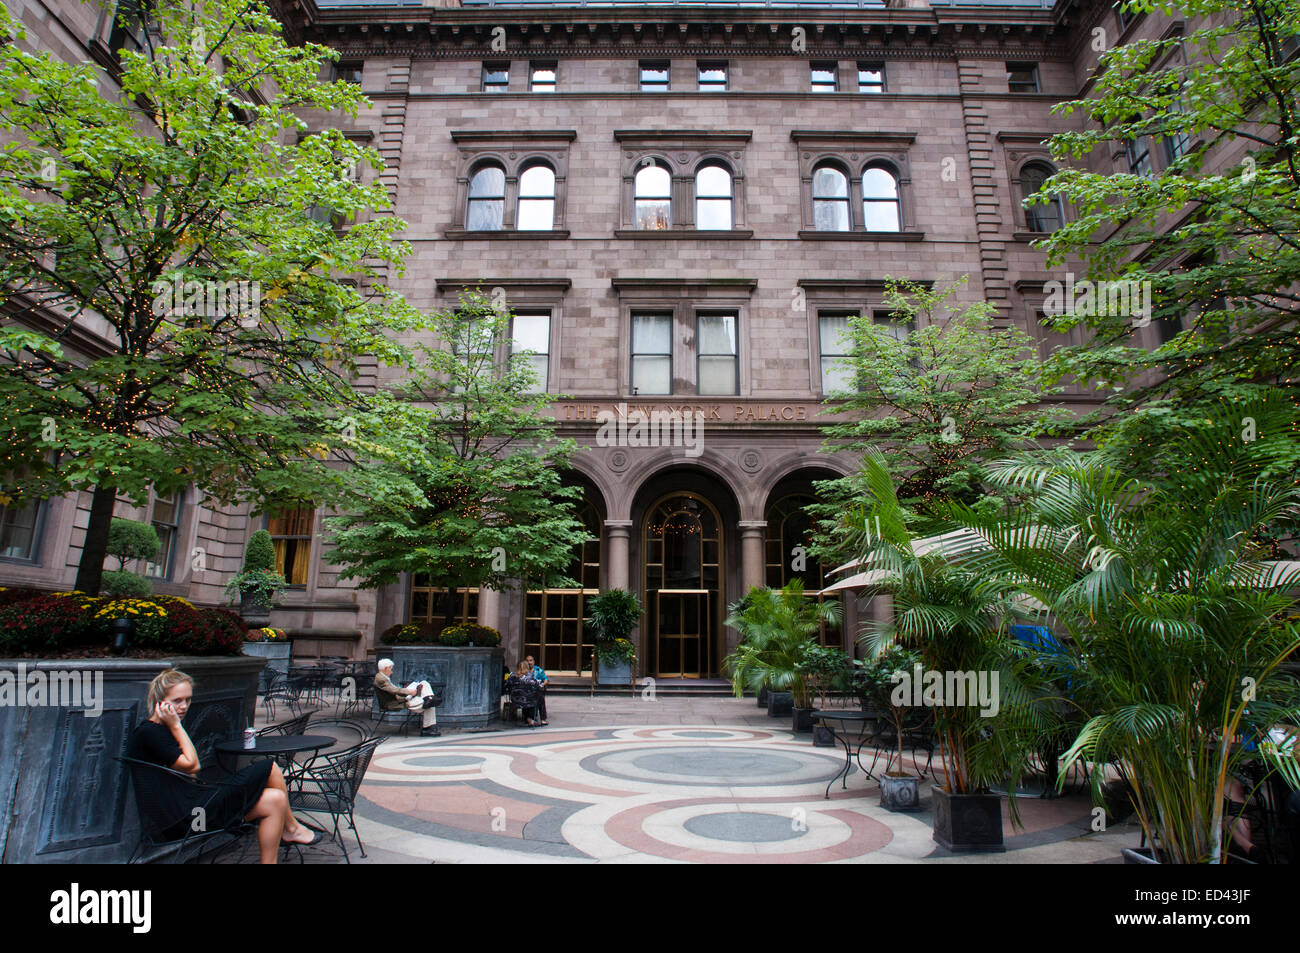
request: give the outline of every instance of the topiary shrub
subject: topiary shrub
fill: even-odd
[[[152,525],[137,521],[119,518],[114,518],[111,522],[106,552],[119,560],[119,570],[124,569],[126,561],[142,559],[146,560],[153,559],[157,554],[161,545],[156,530]]]
[[[127,571],[107,571],[102,572],[102,578],[100,592],[102,596],[113,598],[147,598],[152,592],[152,583],[143,575]]]
[[[275,567],[275,552],[272,538],[268,530],[263,529],[255,532],[250,539],[246,547],[244,562],[242,572],[273,571]]]
[[[466,646],[472,641],[476,647],[483,646],[487,647],[499,645],[501,637],[498,631],[492,628],[471,623],[464,623],[445,628],[438,636],[438,642],[443,645],[450,646]]]

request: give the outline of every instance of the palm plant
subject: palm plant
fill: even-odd
[[[792,691],[796,707],[811,708],[811,688],[804,666],[806,648],[817,643],[813,637],[823,622],[838,626],[841,614],[838,602],[821,602],[805,597],[802,579],[794,578],[780,590],[754,587],[739,601],[731,606],[725,624],[736,628],[742,638],[735,651],[724,659],[724,669],[731,679],[734,693],[739,698],[747,688],[756,693],[765,685],[772,691]]]
[[[945,699],[935,706],[935,720],[945,774],[945,790],[951,794],[985,793],[995,784],[1017,785],[1027,763],[1051,731],[1056,712],[1042,685],[1043,679],[1006,632],[1016,612],[1014,584],[1000,584],[954,565],[937,549],[926,550],[912,532],[882,455],[872,452],[865,456],[861,473],[866,500],[846,514],[845,530],[859,554],[859,569],[868,575],[867,591],[890,594],[894,603],[892,617],[867,623],[861,640],[873,659],[896,645],[919,651],[928,671],[982,673],[996,674],[1000,695],[997,713],[990,717],[976,706]],[[1012,800],[1013,821],[1019,820]]]
[[[1272,404],[1224,409],[1202,430],[1185,434],[1176,453],[1196,465],[1147,482],[1127,476],[1105,453],[1076,454],[1067,451],[1005,463],[993,469],[993,479],[1002,487],[1030,493],[1024,509],[998,518],[955,505],[950,513],[969,533],[946,548],[966,569],[1015,587],[1042,603],[1043,614],[1058,631],[1068,632],[1067,651],[1043,658],[1069,678],[1071,699],[1088,718],[1065,757],[1066,768],[1077,762],[1111,763],[1129,784],[1137,816],[1161,858],[1175,863],[1221,862],[1225,840],[1224,793],[1230,778],[1258,753],[1242,739],[1260,736],[1271,724],[1295,723],[1300,714],[1296,682],[1279,670],[1300,644],[1300,628],[1284,616],[1294,602],[1286,593],[1300,582],[1296,564],[1278,563],[1272,533],[1295,529],[1300,500],[1295,474],[1279,479],[1264,448],[1277,442],[1242,440],[1240,418],[1248,415],[1261,431],[1295,432],[1295,412]],[[1104,771],[1093,771],[1094,799],[1100,805]]]

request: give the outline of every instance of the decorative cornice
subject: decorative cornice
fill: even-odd
[[[757,279],[747,278],[687,278],[615,277],[611,279],[611,287],[619,292],[634,289],[684,289],[689,287],[732,288],[742,289],[752,293],[757,286]]]
[[[797,286],[810,290],[861,290],[877,292],[883,292],[886,287],[886,280],[882,278],[868,278],[866,279],[800,279],[796,281]],[[928,289],[933,288],[933,280],[926,280],[908,279],[911,283],[916,284]]]
[[[453,130],[450,134],[452,141],[458,143],[532,141],[575,141],[577,134],[575,130]]]
[[[749,142],[752,138],[752,130],[667,129],[663,130],[641,129],[614,129],[613,138],[619,142],[656,142],[706,140],[710,142],[726,141]]]
[[[905,132],[861,132],[849,130],[821,130],[795,129],[790,132],[790,139],[797,143],[831,143],[837,145],[856,143],[911,145],[916,141],[916,134]]]
[[[440,292],[485,286],[492,287],[545,289],[566,291],[573,285],[569,278],[485,278],[476,279],[454,278],[440,278],[436,280],[436,288]]]
[[[1001,131],[995,135],[998,142],[1026,143],[1036,145],[1040,145],[1054,134],[1049,132],[1035,132]]]

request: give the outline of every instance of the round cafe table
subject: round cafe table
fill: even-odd
[[[223,754],[237,760],[239,756],[255,757],[272,757],[281,767],[287,782],[293,775],[293,755],[303,751],[317,751],[334,743],[336,738],[326,735],[289,735],[255,736],[255,747],[246,748],[242,737],[216,743],[213,750],[217,753],[219,762]]]
[[[828,782],[824,798],[829,799],[829,791],[836,779],[842,780],[842,789],[847,789],[847,778],[853,769],[852,761],[854,755],[851,734],[848,725],[852,722],[862,722],[865,729],[865,723],[876,720],[878,716],[875,712],[846,710],[844,711],[821,711],[813,714],[813,720],[825,726],[844,747],[846,760],[844,768]]]

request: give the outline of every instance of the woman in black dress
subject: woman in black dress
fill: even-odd
[[[196,789],[192,799],[184,789],[187,784],[169,785],[160,792],[168,814],[177,818],[178,838],[190,823],[194,806],[205,805],[207,826],[213,830],[239,817],[258,822],[258,838],[262,864],[275,864],[280,844],[316,844],[323,835],[299,823],[289,809],[287,789],[280,768],[268,759],[248,765],[226,781],[215,799],[208,800],[209,792]],[[170,669],[158,675],[150,685],[147,701],[151,716],[134,730],[128,753],[130,757],[192,775],[197,774],[201,766],[193,744],[181,723],[191,703],[193,692],[192,678],[178,670]]]

